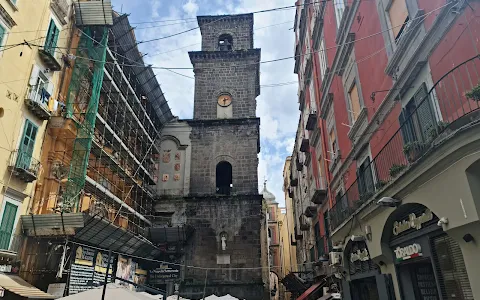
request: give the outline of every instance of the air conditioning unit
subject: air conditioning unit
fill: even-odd
[[[342,257],[342,253],[340,252],[330,252],[329,255],[329,265],[332,266],[337,266],[341,264]]]

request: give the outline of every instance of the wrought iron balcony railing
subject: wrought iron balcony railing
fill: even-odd
[[[29,86],[25,99],[25,103],[31,112],[35,115],[42,120],[46,120],[50,119],[51,113],[48,106],[50,97],[51,96],[48,92],[43,86],[39,85],[35,85],[33,86]]]
[[[40,162],[32,157],[32,154],[19,150],[21,151],[16,151],[12,152],[10,159],[9,168],[13,175],[17,177],[25,182],[31,182],[37,179],[38,174],[40,166]]]
[[[386,144],[367,166],[359,169],[357,178],[341,197],[337,197],[334,205],[329,211],[331,230],[337,228],[366,202],[371,199],[378,192],[408,170],[417,160],[426,155],[440,137],[445,137],[456,128],[464,126],[479,119],[480,97],[479,87],[480,77],[480,56],[476,56],[455,67],[438,80],[430,90],[419,90],[403,111],[399,117],[400,127],[391,137]]]

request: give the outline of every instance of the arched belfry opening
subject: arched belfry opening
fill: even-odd
[[[219,194],[226,195],[230,195],[230,193],[232,186],[232,165],[228,162],[224,161],[217,163],[216,170],[216,193]]]
[[[227,34],[221,34],[218,41],[218,47],[220,51],[229,51],[233,50],[233,39],[231,35]]]

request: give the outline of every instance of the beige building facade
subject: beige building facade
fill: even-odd
[[[43,138],[47,122],[57,102],[52,96],[58,85],[62,56],[61,48],[65,47],[69,30],[67,17],[68,13],[67,1],[38,0],[34,1],[20,0],[1,0],[0,5],[0,41],[1,45],[0,58],[0,127],[0,252],[7,258],[6,269],[12,269],[11,265],[16,263],[18,252],[23,240],[19,234],[19,220],[21,215],[28,214],[34,192],[38,185],[36,181],[44,169],[40,162]]]

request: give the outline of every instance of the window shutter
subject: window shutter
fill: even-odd
[[[432,105],[431,100],[427,92],[425,84],[423,84],[414,96],[414,100],[417,107],[416,113],[421,132],[421,134],[423,141],[427,141],[430,136],[429,134],[431,129],[435,126],[436,123]]]
[[[390,7],[389,11],[389,15],[392,29],[395,39],[398,35],[402,28],[402,24],[407,20],[408,16],[408,11],[405,0],[393,0]]]
[[[6,29],[2,26],[0,24],[0,45],[3,45],[5,35],[6,31]]]
[[[411,123],[411,118],[407,119],[409,116],[405,109],[402,109],[402,110],[399,117],[399,121],[401,128],[401,133],[403,138],[404,144],[407,144],[414,141],[415,139],[414,131],[412,121]]]
[[[0,249],[8,250],[10,242],[12,231],[13,233],[13,227],[15,222],[16,214],[18,207],[10,202],[6,202],[3,215],[2,220],[0,227]]]
[[[32,70],[30,76],[29,82],[30,86],[35,86],[37,84],[37,80],[39,76],[40,70],[40,69],[37,65],[33,65]]]

